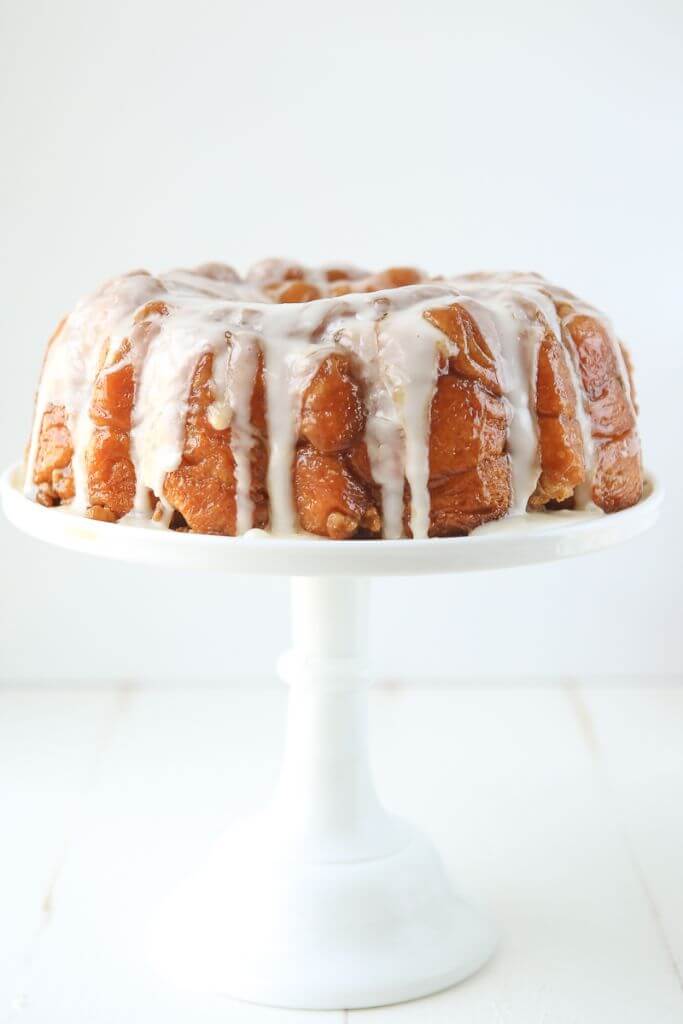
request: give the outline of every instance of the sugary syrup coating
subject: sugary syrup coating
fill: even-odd
[[[74,495],[72,463],[73,449],[71,435],[66,422],[66,413],[63,406],[49,404],[43,414],[40,427],[37,456],[34,469],[33,482],[37,485],[36,500],[43,505],[50,506],[70,501]]]
[[[303,438],[320,451],[326,453],[348,450],[361,440],[365,429],[366,418],[361,389],[353,374],[349,360],[342,355],[332,355],[322,362],[303,396],[300,432]]]
[[[136,488],[135,468],[130,456],[130,434],[134,389],[134,372],[130,357],[130,342],[125,340],[110,364],[103,365],[95,380],[90,409],[90,417],[94,427],[87,453],[89,506],[88,513],[92,518],[114,521],[132,510]]]
[[[572,303],[560,302],[557,307],[565,337],[576,353],[587,413],[590,419],[591,432],[596,451],[596,461],[592,484],[592,496],[595,504],[606,512],[613,512],[637,503],[642,495],[643,483],[640,444],[638,436],[634,403],[631,396],[628,364],[623,365],[620,345],[614,343],[605,324],[594,316],[576,312]]]
[[[550,330],[545,329],[538,353],[538,365],[536,383],[536,412],[538,424],[541,472],[536,489],[529,502],[532,508],[542,507],[551,501],[561,503],[571,498],[577,486],[583,481],[585,474],[585,461],[580,427],[577,418],[577,403],[568,366],[568,357],[561,343]]]
[[[236,524],[235,463],[230,444],[229,429],[215,429],[209,420],[208,411],[214,400],[211,384],[213,356],[208,353],[201,357],[193,375],[185,427],[185,442],[180,466],[165,477],[164,496],[181,515],[191,529],[203,533],[234,534]]]
[[[430,309],[425,314],[426,319],[444,333],[455,347],[456,353],[447,359],[445,374],[438,377],[431,405],[429,451],[430,536],[445,536],[466,533],[482,523],[505,516],[511,501],[510,473],[506,454],[507,414],[494,357],[480,330],[469,313],[458,304],[445,308]]]
[[[164,497],[182,517],[190,529],[201,533],[235,535],[237,514],[235,464],[229,428],[217,429],[210,423],[209,410],[215,398],[212,383],[212,355],[208,353],[200,358],[193,376],[185,428],[185,442],[180,466],[165,477]],[[251,496],[254,506],[254,525],[263,527],[267,524],[268,514],[265,486],[266,461],[265,446],[261,437],[256,437],[251,452]],[[260,368],[252,397],[252,422],[257,432],[265,427],[263,399],[262,372]]]
[[[367,490],[353,472],[351,463],[343,453],[326,454],[318,451],[310,445],[304,444],[297,448],[294,477],[297,508],[300,524],[305,531],[338,540],[351,538],[364,533],[371,535],[379,534],[381,526],[380,516]]]
[[[378,534],[381,528],[380,514],[374,503],[374,493],[367,483],[369,467],[359,452],[365,427],[366,418],[361,387],[354,376],[350,360],[343,355],[332,355],[323,360],[303,395],[300,426],[300,441],[296,453],[294,484],[299,521],[306,531],[337,539],[346,539],[361,533]],[[356,468],[359,463],[365,474],[359,474]]]
[[[293,281],[295,282],[285,284],[282,288],[277,291],[277,301],[284,303],[299,303],[312,301],[321,297],[321,292],[319,288],[313,284],[302,281]]]

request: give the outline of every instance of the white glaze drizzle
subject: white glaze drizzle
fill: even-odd
[[[510,289],[480,289],[478,298],[463,297],[459,302],[472,316],[496,358],[498,375],[508,408],[507,450],[509,457],[512,491],[512,497],[509,514],[518,515],[526,512],[528,501],[535,490],[541,470],[536,411],[536,377],[538,361],[538,351],[543,334],[542,327],[534,321],[519,294]]]
[[[38,438],[44,412],[50,404],[64,405],[74,446],[75,512],[88,506],[86,454],[93,427],[89,412],[92,388],[104,344],[108,346],[106,364],[110,366],[127,338],[136,381],[129,448],[136,475],[135,508],[128,518],[150,519],[149,489],[162,500],[161,525],[168,525],[172,511],[164,496],[164,477],[181,463],[190,385],[202,354],[211,352],[213,400],[207,415],[216,430],[229,430],[236,477],[237,533],[247,533],[253,525],[250,460],[255,436],[251,422],[251,400],[260,351],[263,357],[269,451],[267,471],[271,533],[288,536],[298,529],[292,478],[302,396],[322,359],[334,351],[350,351],[364,384],[367,421],[365,437],[373,478],[382,491],[383,537],[402,537],[404,482],[410,487],[410,522],[413,538],[429,535],[429,415],[437,379],[439,350],[452,350],[454,345],[423,316],[427,309],[459,302],[472,316],[494,354],[508,412],[508,441],[513,497],[508,514],[523,513],[540,475],[535,399],[538,351],[544,327],[533,314],[536,309],[561,342],[564,337],[553,302],[564,298],[578,311],[586,310],[606,324],[629,401],[629,378],[619,344],[604,317],[536,275],[484,274],[418,284],[368,294],[361,292],[299,304],[275,304],[267,290],[287,269],[281,261],[268,261],[253,270],[245,282],[230,268],[215,263],[192,271],[174,271],[157,279],[140,271],[108,283],[89,299],[80,302],[50,346],[40,382],[26,472],[26,490],[31,496]],[[575,351],[563,341],[577,396],[577,418],[581,427],[587,465],[594,465],[594,448]],[[164,302],[168,315],[153,313],[137,324],[134,313],[152,299]],[[325,285],[325,268],[305,278]]]
[[[159,318],[158,331],[151,339],[137,379],[131,431],[131,457],[135,467],[137,484],[136,511],[143,513],[145,508],[145,491],[150,488],[167,508],[164,492],[165,475],[179,466],[184,444],[185,426],[191,382],[199,360],[206,352],[211,352],[215,360],[225,347],[224,328],[214,317],[203,316],[198,305],[187,302],[178,313],[170,308],[169,315]]]
[[[547,284],[548,293],[557,301],[565,301],[572,307],[572,311],[562,319],[561,325],[564,329],[561,333],[566,348],[570,353],[570,361],[578,396],[577,405],[578,417],[584,439],[584,450],[586,454],[586,478],[575,490],[575,508],[580,509],[589,509],[595,507],[592,498],[593,481],[597,465],[597,447],[592,431],[587,394],[583,385],[576,346],[568,339],[568,328],[573,318],[578,315],[586,315],[598,321],[604,330],[613,352],[621,384],[626,400],[635,422],[637,418],[629,374],[626,365],[623,352],[610,319],[603,313],[590,304],[553,285]]]
[[[253,502],[251,496],[251,454],[254,443],[254,436],[251,421],[251,401],[258,368],[259,347],[256,337],[248,331],[231,331],[229,335],[229,357],[225,364],[227,409],[223,413],[219,426],[231,427],[231,446],[235,463],[236,499],[236,531],[239,536],[253,527]]]
[[[385,355],[382,348],[381,318],[387,312],[381,307],[375,310],[379,318],[372,326],[373,358],[365,363],[366,380],[369,384],[367,397],[368,415],[366,426],[365,441],[373,478],[381,488],[382,500],[382,534],[385,539],[399,539],[403,533],[404,485],[404,437],[398,417],[388,374],[384,370]],[[368,381],[368,373],[371,369],[373,374]]]
[[[385,431],[385,443],[389,444],[387,465],[383,467],[386,482],[383,486],[383,493],[387,494],[391,506],[385,536],[401,536],[400,519],[403,507],[403,479],[410,487],[410,523],[412,536],[416,539],[427,537],[429,528],[430,502],[428,485],[429,475],[429,429],[431,402],[435,391],[438,363],[438,347],[444,336],[424,318],[424,312],[435,304],[431,297],[403,310],[388,312],[378,325],[377,336],[381,367],[390,400],[385,406],[383,422],[379,432]],[[385,424],[393,420],[393,431],[387,431]],[[376,420],[372,427],[375,438],[378,432]],[[399,445],[402,436],[403,456],[401,461]]]
[[[553,303],[549,301],[548,318],[556,337],[562,345],[573,386],[575,397],[575,414],[581,432],[585,473],[583,481],[574,489],[574,503],[576,509],[583,510],[595,507],[592,501],[592,488],[597,462],[597,455],[592,433],[592,429],[588,405],[588,398],[583,384],[576,347],[569,342],[561,324]]]
[[[310,377],[306,370],[305,353],[301,351],[301,339],[293,335],[289,344],[283,344],[281,334],[272,334],[264,323],[261,339],[264,353],[264,373],[269,445],[267,480],[270,505],[270,528],[274,535],[288,535],[296,532],[296,518],[292,474],[297,435],[297,426],[299,414],[299,402],[301,383],[297,388],[297,382]]]
[[[38,389],[25,480],[25,491],[31,497],[36,496],[33,480],[38,443],[44,413],[50,405],[63,406],[74,447],[72,464],[75,488],[74,509],[82,513],[88,505],[86,455],[93,427],[89,412],[92,389],[104,345],[113,343],[116,336],[121,340],[123,336],[122,325],[133,326],[130,319],[134,310],[164,290],[159,281],[144,271],[138,271],[107,282],[91,297],[80,301],[69,316],[48,350]]]
[[[607,326],[606,318],[597,309],[578,299],[570,292],[547,281],[539,275],[531,273],[502,273],[498,272],[462,276],[457,279],[463,286],[486,292],[492,289],[512,286],[516,293],[535,303],[562,348],[566,358],[566,365],[572,381],[575,398],[575,414],[582,440],[585,476],[574,492],[574,505],[578,510],[595,508],[592,500],[592,484],[597,461],[596,447],[593,438],[587,395],[583,384],[576,347],[568,338],[567,327],[570,320],[578,312],[594,317]],[[568,302],[572,307],[572,313],[560,321],[555,303]]]

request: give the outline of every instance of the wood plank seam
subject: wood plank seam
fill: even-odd
[[[605,796],[616,830],[623,845],[636,880],[646,902],[655,930],[680,989],[683,994],[683,966],[679,962],[656,899],[648,880],[645,870],[639,859],[629,836],[627,827],[618,809],[618,801],[607,764],[607,757],[588,707],[582,696],[579,682],[575,680],[562,684],[577,722],[581,735],[590,755],[596,775]]]
[[[17,974],[16,993],[11,1003],[10,1019],[27,1005],[31,986],[33,969],[38,957],[43,937],[54,918],[56,910],[56,894],[69,856],[76,842],[87,816],[85,811],[88,796],[97,783],[103,759],[122,723],[129,709],[133,693],[140,688],[128,681],[113,688],[117,698],[111,711],[100,731],[84,782],[75,801],[76,807],[72,817],[72,823],[56,856],[41,900],[39,918],[24,951]]]

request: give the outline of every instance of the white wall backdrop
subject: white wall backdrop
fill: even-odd
[[[0,1],[0,217],[2,388],[0,396],[0,464],[19,458],[27,434],[33,393],[45,339],[76,298],[116,272],[142,265],[152,270],[222,258],[243,268],[264,255],[290,255],[304,261],[348,259],[375,266],[413,261],[437,272],[499,267],[539,270],[609,310],[636,357],[646,460],[665,480],[670,499],[660,528],[622,549],[570,563],[497,574],[375,584],[373,655],[383,674],[683,672],[681,563],[681,288],[683,221],[683,7],[677,0],[636,3],[356,3],[108,3]],[[287,638],[286,582],[228,578],[101,563],[35,543],[0,522],[0,674],[4,679],[190,678],[266,672]]]

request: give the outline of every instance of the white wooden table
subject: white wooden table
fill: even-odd
[[[488,1024],[680,1024],[683,1020],[683,680],[640,679],[618,686],[607,680],[559,680],[534,686],[490,680],[475,684],[416,686],[385,683],[371,697],[375,771],[386,804],[430,830],[455,878],[496,917],[503,930],[503,945],[489,967],[457,988],[414,1003],[365,1011],[329,1013],[282,1011],[173,991],[149,972],[143,955],[144,926],[161,895],[195,864],[220,827],[266,797],[276,776],[283,734],[284,688],[275,684],[210,687],[31,688],[25,685],[0,689],[0,1020],[40,1024],[259,1022],[355,1021]]]

